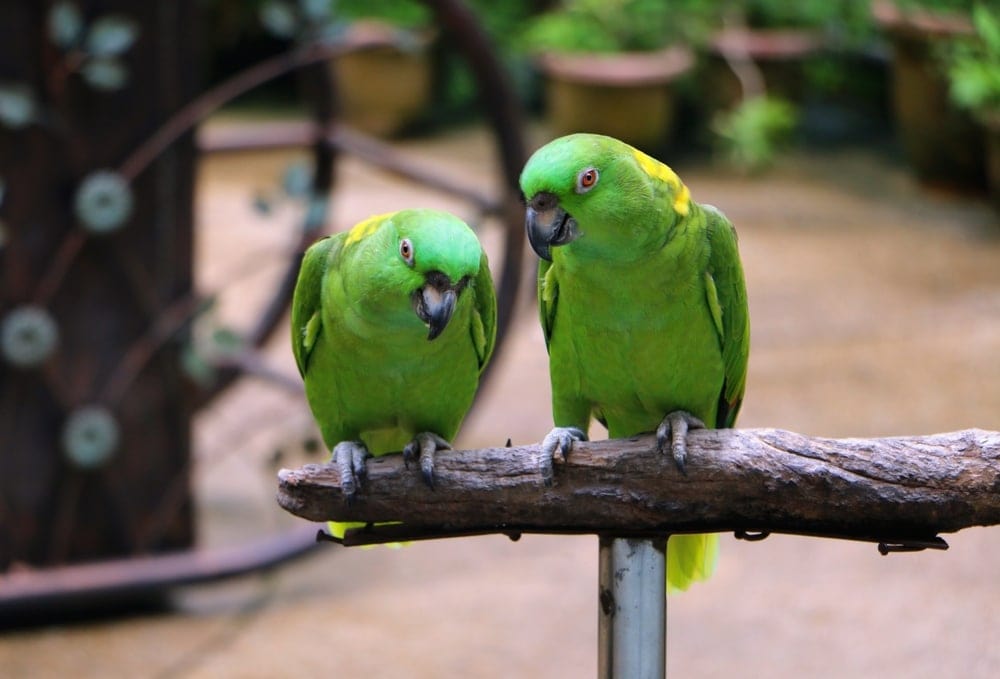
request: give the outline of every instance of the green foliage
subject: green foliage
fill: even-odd
[[[904,12],[923,11],[961,13],[970,13],[977,0],[894,0],[895,5]]]
[[[334,12],[340,17],[346,19],[377,19],[398,27],[412,29],[424,27],[431,23],[431,14],[428,8],[423,4],[414,0],[334,0],[332,4]]]
[[[944,51],[945,66],[949,81],[952,100],[961,107],[981,113],[1000,113],[1000,11],[988,9],[985,4],[974,7],[972,17],[976,33],[974,37],[953,40]]]
[[[729,4],[744,15],[748,26],[759,28],[794,28],[819,30],[834,42],[856,44],[872,38],[875,32],[871,9],[871,0],[799,0],[795,2],[784,0],[735,0]]]
[[[757,97],[744,101],[733,110],[718,115],[713,123],[713,129],[718,136],[720,146],[728,161],[741,170],[752,172],[762,170],[772,163],[778,150],[789,139],[797,124],[797,115],[795,107],[786,101],[770,97]]]
[[[697,0],[678,0],[668,3],[661,0],[563,0],[556,8],[539,16],[529,23],[522,40],[523,48],[528,51],[595,52],[647,51],[659,49],[675,42],[695,40],[703,34],[708,18],[714,13],[713,4]]]

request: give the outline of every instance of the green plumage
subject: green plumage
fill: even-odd
[[[541,320],[550,357],[553,415],[556,427],[576,427],[586,432],[592,415],[607,426],[611,438],[655,431],[668,412],[686,411],[711,427],[733,427],[744,392],[749,340],[747,301],[735,230],[719,210],[691,202],[687,188],[668,167],[618,140],[596,135],[580,134],[557,139],[536,152],[524,168],[520,185],[529,204],[551,212],[552,196],[570,221],[561,224],[559,234],[573,233],[551,250],[551,261],[540,262],[538,290]],[[668,585],[680,590],[712,573],[717,552],[717,536],[674,536],[668,547]]]
[[[344,441],[361,441],[373,456],[399,451],[423,431],[452,441],[471,404],[481,375],[493,351],[496,329],[496,299],[487,259],[476,236],[466,224],[450,214],[432,210],[407,210],[370,218],[346,232],[320,240],[305,253],[294,295],[292,310],[292,347],[310,406],[328,449]],[[441,300],[446,289],[454,293],[453,310],[437,336],[417,311],[425,290],[429,300]]]

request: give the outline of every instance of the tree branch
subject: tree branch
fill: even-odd
[[[1000,524],[1000,433],[975,429],[925,436],[864,439],[816,438],[777,429],[693,430],[688,437],[689,457],[685,474],[679,473],[670,457],[658,454],[653,436],[577,444],[565,463],[556,466],[554,485],[545,487],[539,469],[540,445],[441,452],[436,457],[434,489],[424,485],[418,468],[406,469],[399,454],[369,460],[368,478],[350,506],[345,503],[335,466],[314,464],[279,472],[278,504],[295,515],[317,521],[405,521],[403,525],[370,527],[348,533],[345,544],[489,533],[589,533],[622,536],[647,536],[679,533],[735,531],[739,537],[753,538],[752,533],[786,533],[876,541],[884,551],[947,546],[935,535],[973,526]]]

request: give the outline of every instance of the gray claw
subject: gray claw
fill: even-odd
[[[542,456],[540,462],[540,471],[544,485],[552,486],[554,475],[553,464],[556,460],[561,463],[565,462],[568,455],[576,441],[587,441],[587,434],[578,427],[556,427],[551,430],[542,441]]]
[[[419,458],[420,469],[424,480],[430,488],[434,489],[434,457],[437,450],[447,450],[451,449],[450,443],[438,435],[431,432],[420,432],[403,449],[404,461],[408,467],[409,461]]]
[[[686,437],[689,429],[705,428],[704,422],[687,412],[678,410],[670,413],[666,416],[656,430],[657,450],[662,454],[670,453],[680,473],[686,473],[686,462],[687,456]]]
[[[371,456],[363,443],[359,441],[342,441],[335,446],[332,453],[332,460],[338,467],[340,474],[340,485],[346,501],[349,505],[353,500],[361,484],[367,477],[366,460]]]

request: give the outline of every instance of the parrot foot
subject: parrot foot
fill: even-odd
[[[410,461],[419,458],[420,469],[424,480],[430,488],[434,489],[434,455],[439,450],[451,450],[451,444],[440,436],[431,432],[420,432],[403,449],[404,462],[408,468]]]
[[[540,472],[545,486],[552,486],[554,474],[553,466],[554,462],[565,462],[568,455],[576,441],[584,441],[588,440],[585,432],[579,428],[573,427],[554,427],[545,437],[542,442],[542,457],[540,463]]]
[[[364,444],[359,441],[342,441],[333,448],[332,460],[338,468],[340,473],[340,484],[346,503],[351,504],[361,484],[367,476],[366,460],[371,456]]]
[[[656,431],[657,448],[661,454],[670,453],[678,469],[682,474],[686,473],[685,467],[687,456],[686,437],[689,429],[705,428],[704,422],[685,411],[678,410],[668,414],[663,420]]]

